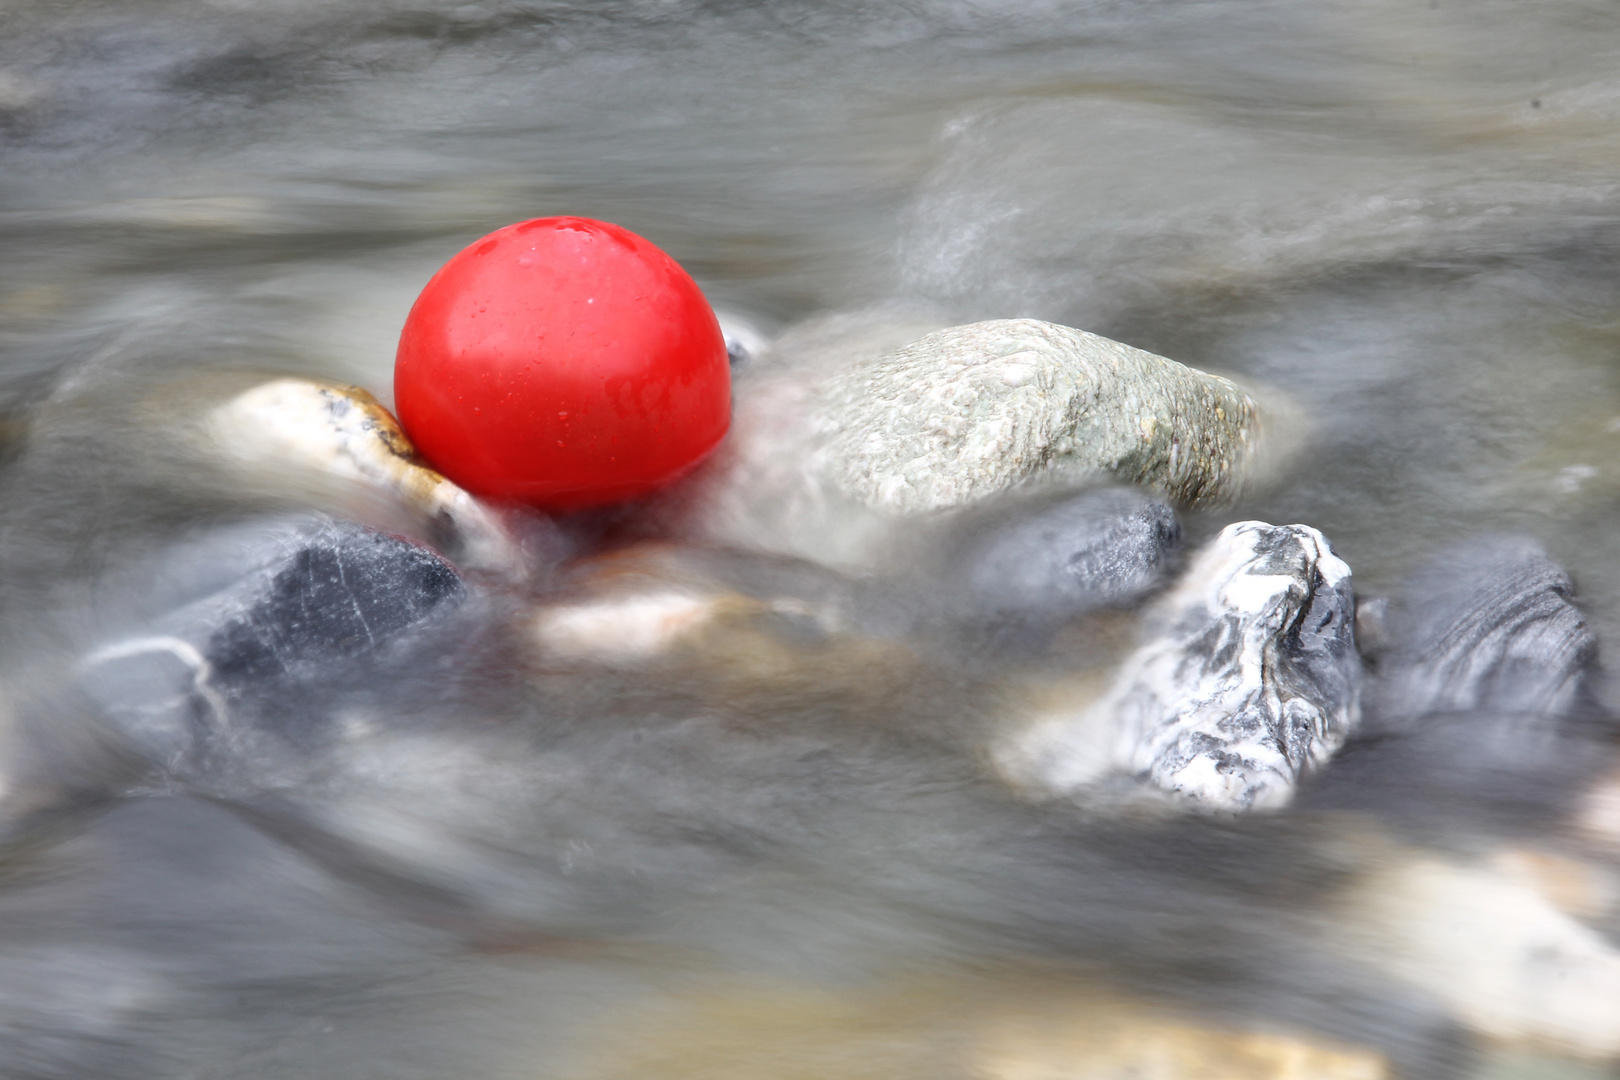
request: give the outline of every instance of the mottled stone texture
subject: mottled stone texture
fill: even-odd
[[[1496,713],[1555,715],[1567,712],[1577,701],[1597,653],[1597,643],[1581,612],[1572,602],[1573,582],[1533,539],[1489,535],[1449,548],[1409,580],[1391,614],[1391,641],[1383,662],[1378,714],[1385,722],[1439,713],[1481,710]]]
[[[1232,382],[1089,333],[1033,319],[983,322],[928,332],[898,347],[879,325],[786,339],[736,380],[733,431],[714,458],[673,501],[678,531],[714,543],[790,554],[859,570],[877,565],[932,515],[979,505],[992,496],[1020,488],[1072,488],[1112,481],[1138,485],[1185,506],[1217,506],[1234,500],[1252,484],[1279,424]]]
[[[346,523],[330,522],[311,530],[300,543],[215,605],[217,625],[208,638],[206,651],[220,679],[249,679],[288,674],[304,666],[338,661],[373,650],[414,625],[442,604],[459,599],[464,592],[460,580],[444,560],[425,548]]]
[[[1289,801],[1302,774],[1327,762],[1358,719],[1361,666],[1353,641],[1354,600],[1349,567],[1333,554],[1324,536],[1307,526],[1241,522],[1230,526],[1196,555],[1182,579],[1152,611],[1144,643],[1128,658],[1106,695],[1083,715],[1051,718],[1028,732],[1004,759],[1015,777],[1051,792],[1074,794],[1110,776],[1127,775],[1207,810],[1230,811],[1280,807]]]
[[[839,371],[816,396],[815,433],[826,452],[828,476],[840,491],[867,505],[904,513],[962,506],[1049,470],[1105,474],[1160,491],[1185,505],[1227,504],[1243,491],[1258,441],[1258,411],[1253,398],[1229,381],[1084,331],[1030,319],[986,321],[937,331],[883,357]]]

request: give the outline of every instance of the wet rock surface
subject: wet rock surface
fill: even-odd
[[[1227,380],[1093,334],[1037,320],[1015,318],[948,327],[896,345],[881,325],[810,338],[808,359],[792,334],[774,347],[793,353],[793,363],[773,363],[769,353],[737,381],[735,422],[727,444],[684,494],[684,528],[708,540],[788,553],[836,565],[871,566],[908,522],[982,503],[994,495],[1029,486],[1076,487],[1111,479],[1139,486],[1189,507],[1226,505],[1251,487],[1287,429],[1281,406],[1265,414],[1250,393]]]
[[[1103,472],[1161,491],[1181,503],[1219,505],[1231,501],[1246,488],[1260,439],[1259,408],[1251,396],[1229,381],[1084,331],[1029,319],[984,321],[937,331],[875,361],[840,370],[818,394],[815,430],[827,448],[829,476],[839,490],[870,506],[910,513],[963,505],[1047,471],[1090,476]]]
[[[280,567],[268,574],[268,584],[255,589],[255,598],[221,626],[209,640],[208,652],[220,677],[250,679],[291,675],[304,666],[342,660],[376,649],[444,604],[460,600],[464,589],[451,567],[429,550],[384,535],[335,524],[319,530]]]
[[[1144,643],[1128,658],[1104,698],[1083,714],[1045,718],[1002,750],[1002,766],[1020,782],[1057,794],[1077,794],[1115,775],[1128,776],[1203,809],[1225,811],[1276,808],[1290,802],[1301,775],[1326,763],[1358,721],[1361,663],[1353,641],[1354,600],[1349,566],[1335,556],[1323,534],[1305,526],[1241,522],[1230,526],[1194,556],[1181,580],[1150,613]]]
[[[1444,548],[1407,580],[1381,619],[1365,722],[1329,768],[1313,779],[1302,801],[1310,809],[1334,810],[1376,802],[1385,813],[1432,836],[1490,828],[1505,830],[1556,829],[1600,775],[1605,758],[1590,752],[1590,737],[1605,726],[1590,684],[1596,671],[1597,641],[1573,597],[1572,581],[1534,539],[1487,535]]]
[[[1394,724],[1431,714],[1475,711],[1551,716],[1567,713],[1582,705],[1598,647],[1585,617],[1573,601],[1574,583],[1536,541],[1524,537],[1486,536],[1450,547],[1410,579],[1389,613],[1389,640],[1382,661],[1376,713],[1381,723]]]
[[[962,582],[973,607],[995,619],[1021,618],[1049,624],[1104,607],[1129,605],[1143,598],[1166,582],[1182,539],[1181,525],[1170,505],[1129,489],[1102,489],[1064,498],[1014,515],[976,533],[958,548],[949,575]]]
[[[261,712],[296,702],[298,685],[355,677],[356,668],[438,612],[457,606],[466,592],[453,567],[427,548],[355,525],[320,516],[233,528],[173,553],[173,569],[191,588],[219,586],[150,620],[149,632],[106,643],[85,657],[78,675],[78,687],[148,755],[167,765],[181,765],[233,723],[234,714]],[[157,593],[165,592],[160,572]]]
[[[1510,1045],[1546,1047],[1591,1060],[1611,1059],[1620,1053],[1620,1030],[1612,1021],[1620,1007],[1620,953],[1602,934],[1553,902],[1571,899],[1545,866],[1532,870],[1509,851],[1483,865],[1412,852],[1358,883],[1335,911],[1339,944],[1399,980],[1435,995],[1464,1024]]]

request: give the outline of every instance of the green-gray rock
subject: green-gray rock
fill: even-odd
[[[1155,490],[1185,505],[1226,504],[1241,494],[1252,472],[1259,441],[1259,412],[1253,397],[1228,380],[1090,333],[1032,319],[987,321],[936,331],[888,355],[841,370],[822,388],[814,405],[814,430],[828,477],[841,492],[870,507],[909,513],[957,507],[1039,476],[1102,474]]]
[[[1134,483],[1191,508],[1231,503],[1255,480],[1265,444],[1277,442],[1253,396],[1230,381],[1086,332],[1031,319],[1001,320],[937,329],[869,316],[837,316],[788,334],[737,379],[733,432],[719,454],[677,499],[685,530],[726,545],[782,552],[857,568],[905,558],[909,542],[927,532],[929,521],[1011,489],[1030,486],[1079,487],[1103,481]]]

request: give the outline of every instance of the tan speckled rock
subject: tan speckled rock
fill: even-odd
[[[1485,864],[1415,851],[1391,857],[1381,870],[1361,877],[1329,915],[1333,928],[1323,935],[1350,956],[1435,997],[1461,1023],[1498,1044],[1542,1051],[1565,1057],[1612,1062],[1620,1057],[1620,953],[1603,932],[1560,908],[1559,882],[1543,868],[1528,868],[1508,852]]]
[[[488,570],[518,576],[522,574],[522,555],[494,515],[470,494],[423,463],[397,421],[371,394],[359,387],[294,378],[281,378],[262,383],[211,409],[203,421],[204,432],[217,448],[218,458],[247,486],[300,494],[307,502],[332,512],[369,518],[363,503],[385,502],[415,518],[424,537],[454,549],[447,553],[464,568]]]

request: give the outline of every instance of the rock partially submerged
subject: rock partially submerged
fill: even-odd
[[[1186,507],[1228,505],[1254,483],[1272,417],[1267,419],[1251,394],[1225,379],[1083,331],[1030,319],[985,321],[933,331],[901,347],[874,351],[847,337],[833,337],[813,362],[763,363],[737,379],[734,431],[722,452],[695,485],[690,527],[710,539],[854,565],[868,563],[897,522],[974,505],[993,495],[1032,484],[1074,486],[1112,480],[1142,486]]]
[[[1128,659],[1103,699],[1080,713],[1047,717],[1002,748],[998,759],[1004,771],[1021,784],[1052,794],[1076,795],[1113,777],[1127,776],[1207,810],[1230,811],[1281,807],[1289,801],[1302,774],[1325,763],[1358,720],[1361,669],[1353,638],[1354,606],[1350,570],[1319,532],[1306,526],[1241,522],[1230,526],[1195,556],[1184,576],[1152,613],[1145,643]]]
[[[1572,599],[1573,582],[1536,541],[1524,537],[1483,537],[1454,546],[1413,577],[1391,614],[1390,639],[1383,661],[1378,715],[1385,723],[1440,713],[1482,711],[1550,716],[1567,713],[1577,702],[1597,654],[1597,641]]]
[[[327,675],[350,678],[349,666],[379,651],[438,611],[458,604],[465,590],[453,569],[429,549],[349,523],[314,516],[234,528],[171,553],[171,568],[206,591],[149,621],[146,632],[106,643],[84,657],[76,684],[141,752],[169,769],[193,764],[233,724],[240,705],[249,712],[286,694],[291,686]]]
[[[258,385],[213,408],[202,427],[220,461],[228,464],[248,488],[266,488],[269,495],[293,492],[331,511],[388,527],[408,528],[447,552],[461,567],[519,577],[524,573],[522,552],[493,513],[475,498],[424,463],[394,417],[369,392],[354,386],[283,377]]]
[[[1180,545],[1182,532],[1174,511],[1168,504],[1131,489],[1108,488],[1063,498],[977,532],[961,546],[951,569],[951,578],[961,580],[974,607],[994,619],[1016,618],[1044,623],[1056,623],[1101,608],[1133,604],[1161,586],[1169,572],[1172,555]]]
[[[1486,864],[1468,863],[1410,849],[1394,854],[1382,869],[1361,877],[1324,918],[1323,937],[1353,958],[1433,996],[1461,1023],[1497,1043],[1601,1061],[1620,1057],[1620,951],[1599,931],[1552,902],[1566,887],[1543,873],[1526,872],[1521,860],[1499,857]]]
[[[875,362],[843,369],[822,389],[813,422],[833,485],[866,505],[906,513],[959,507],[1044,473],[1109,476],[1156,490],[1185,505],[1225,505],[1245,488],[1259,439],[1259,410],[1251,396],[1227,380],[1092,334],[1030,318],[975,323],[934,332]]]

